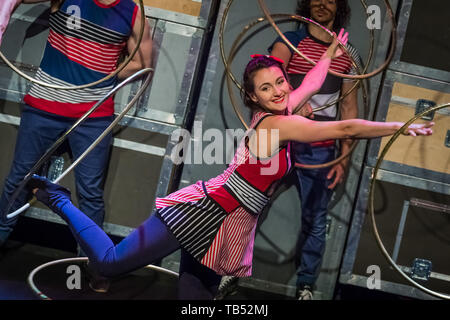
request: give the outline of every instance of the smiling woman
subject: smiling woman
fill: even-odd
[[[111,277],[126,273],[159,260],[181,247],[179,297],[185,299],[205,299],[214,297],[222,275],[245,277],[252,275],[252,263],[255,232],[259,214],[263,211],[280,182],[289,172],[292,167],[290,156],[290,141],[319,141],[324,139],[349,137],[366,138],[390,135],[401,127],[402,123],[387,123],[353,120],[318,123],[289,113],[293,106],[304,103],[321,87],[330,65],[331,59],[343,53],[338,48],[338,40],[346,44],[347,34],[342,31],[314,68],[307,74],[301,86],[292,92],[288,84],[281,62],[268,56],[254,57],[248,64],[244,73],[243,98],[254,111],[250,132],[244,136],[236,152],[233,160],[222,174],[206,181],[200,181],[156,200],[154,213],[117,245],[94,223],[72,204],[69,190],[52,183],[45,178],[35,176],[28,186],[35,191],[36,197],[67,222],[74,236],[89,259],[90,266],[103,276]],[[414,135],[431,135],[430,125],[409,126],[404,133]]]

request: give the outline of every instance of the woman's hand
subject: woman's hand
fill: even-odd
[[[342,28],[340,31],[338,36],[336,36],[336,33],[333,33],[334,38],[333,41],[327,50],[327,51],[323,54],[332,59],[336,58],[342,55],[344,52],[339,46],[339,42],[340,42],[344,45],[346,45],[348,41],[348,32],[347,32]]]
[[[314,119],[314,115],[312,106],[307,102],[298,110],[296,110],[294,109],[295,114],[301,116],[311,119]]]
[[[412,124],[408,127],[403,130],[402,133],[404,135],[416,136],[420,135],[429,136],[427,135],[432,135],[433,131],[432,131],[431,127],[434,126],[434,122],[429,122],[425,124]]]
[[[27,187],[31,190],[38,200],[47,206],[56,213],[59,213],[64,204],[71,202],[71,194],[69,190],[48,180],[47,178],[36,175],[33,176],[28,183]]]

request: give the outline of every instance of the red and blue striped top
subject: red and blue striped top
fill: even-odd
[[[50,15],[50,30],[43,58],[36,75],[37,79],[51,84],[67,86],[81,85],[97,81],[105,77],[116,69],[118,59],[132,31],[138,8],[132,0],[117,0],[107,6],[96,0],[66,0],[58,10]],[[113,88],[117,81],[117,76],[93,87],[73,90],[58,90],[33,84],[25,97],[24,102],[35,108],[51,113],[63,116],[76,118],[80,117]],[[106,101],[90,116],[95,117],[108,116],[114,114],[114,107],[113,96]]]

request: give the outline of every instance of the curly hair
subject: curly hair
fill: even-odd
[[[261,106],[253,101],[249,95],[254,92],[255,89],[253,80],[255,75],[257,71],[274,66],[280,68],[282,71],[284,76],[288,81],[288,76],[285,69],[280,61],[278,61],[269,56],[261,55],[250,60],[246,67],[243,75],[243,79],[240,94],[244,104],[248,107],[253,111],[257,111],[261,109]]]
[[[348,4],[348,0],[336,0],[337,10],[333,27],[333,31],[338,32],[342,28],[346,26],[350,19],[351,14],[351,10]],[[296,14],[310,19],[310,0],[298,0]]]

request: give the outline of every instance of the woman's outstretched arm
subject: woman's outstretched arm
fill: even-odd
[[[293,110],[307,102],[311,97],[319,91],[327,75],[332,59],[338,57],[343,54],[342,50],[338,48],[339,44],[339,41],[346,45],[348,38],[348,33],[341,29],[339,35],[335,37],[332,43],[315,66],[307,73],[301,85],[290,93],[289,97],[288,106],[289,110]]]
[[[281,143],[290,141],[309,142],[323,141],[330,139],[345,139],[350,138],[354,139],[363,138],[372,138],[392,135],[405,124],[401,122],[377,122],[360,119],[353,119],[338,121],[313,121],[300,116],[293,115],[291,116],[276,116],[268,118],[265,127],[269,129],[279,129],[279,138]],[[423,124],[413,124],[404,130],[403,134],[412,136],[423,135],[431,135],[434,122]]]

